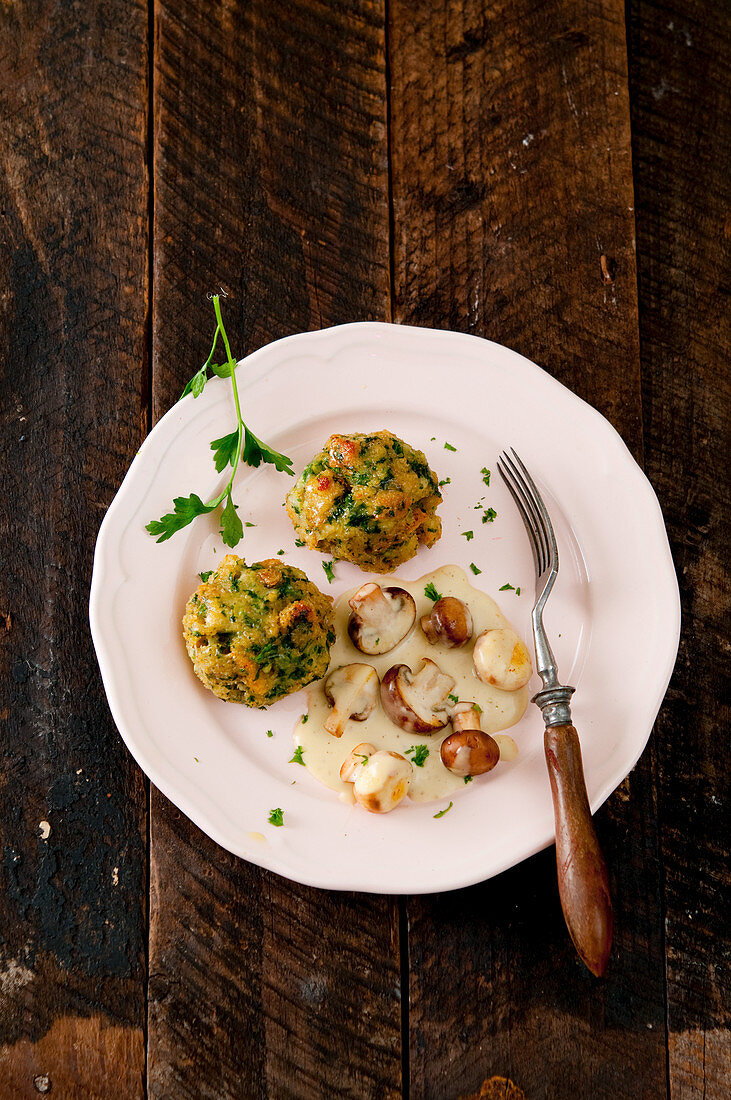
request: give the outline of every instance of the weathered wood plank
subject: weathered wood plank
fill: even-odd
[[[146,414],[147,179],[145,171],[147,19],[145,4],[100,0],[82,7],[22,1],[0,6],[0,343],[0,436],[4,459],[0,515],[3,567],[0,571],[0,826],[0,1096],[35,1097],[48,1090],[65,1098],[143,1095],[146,812],[143,780],[120,741],[107,710],[88,631],[86,606],[94,543],[100,520],[141,440]]]
[[[392,181],[394,209],[394,315],[398,320],[465,330],[503,342],[535,360],[607,415],[639,458],[642,448],[633,199],[623,4],[610,0],[594,3],[490,2],[396,3],[391,4],[390,32]],[[611,871],[616,917],[615,947],[607,981],[597,984],[581,967],[564,930],[556,894],[554,853],[547,852],[493,881],[452,895],[409,902],[411,1095],[450,1097],[473,1093],[491,1076],[510,1077],[529,1096],[657,1097],[665,1088],[664,1012],[658,841],[652,798],[652,756],[649,752],[597,819]]]
[[[727,4],[704,1],[689,3],[630,3],[630,61],[637,203],[644,419],[648,471],[663,504],[681,585],[684,628],[677,667],[657,729],[657,792],[664,869],[670,1093],[674,1100],[726,1097],[731,1079],[731,983],[727,897],[729,845],[727,801],[728,679],[723,663],[729,645],[728,616],[730,593],[728,576],[729,444],[731,437],[728,213],[731,203],[728,168],[731,163],[731,26]]]
[[[210,307],[205,294],[222,286],[229,292],[226,314],[235,348],[247,351],[277,336],[348,320],[389,317],[387,153],[383,4],[369,0],[345,5],[323,2],[230,3],[220,8],[168,0],[157,5],[156,64],[154,406],[157,416],[171,404],[210,337]],[[399,944],[394,901],[339,895],[298,887],[223,853],[155,792],[152,801],[149,1077],[151,1096],[221,1100],[256,1097],[397,1096],[400,1086]]]

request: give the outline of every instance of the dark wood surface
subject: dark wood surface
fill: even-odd
[[[728,875],[728,581],[730,16],[724,0],[567,0],[248,0],[151,2],[16,0],[0,5],[0,426],[4,459],[0,514],[0,1099],[30,1096],[236,1100],[328,1097],[507,1098],[722,1098],[731,1079]],[[223,852],[148,784],[124,748],[108,714],[87,627],[88,586],[98,525],[148,427],[174,402],[211,329],[207,293],[221,286],[230,294],[231,335],[244,352],[288,333],[364,318],[445,327],[498,339],[538,362],[610,418],[648,474],[664,509],[681,589],[684,625],[678,664],[647,751],[595,819],[609,867],[615,908],[615,942],[606,979],[598,983],[579,964],[562,923],[551,850],[486,883],[449,894],[400,899],[324,892],[295,885]]]

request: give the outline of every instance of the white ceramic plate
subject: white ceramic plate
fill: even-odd
[[[560,574],[545,617],[563,680],[576,686],[572,714],[581,737],[590,803],[594,811],[629,773],[646,744],[674,665],[679,635],[678,590],[658,501],[618,434],[601,415],[529,361],[504,347],[464,334],[365,322],[289,337],[261,349],[242,362],[237,373],[245,419],[256,434],[291,457],[298,473],[333,431],[390,430],[424,452],[440,478],[452,478],[444,491],[442,540],[398,570],[411,580],[442,564],[478,565],[479,581],[531,644],[529,623],[535,580],[529,545],[517,511],[494,466],[499,450],[513,445],[533,473],[552,514],[561,556]],[[189,396],[171,409],[144,442],[104,520],[96,547],[90,609],[92,633],[112,715],[130,751],[158,788],[219,844],[252,862],[303,883],[328,888],[395,893],[442,891],[485,880],[553,842],[552,807],[542,748],[542,722],[535,705],[511,732],[520,748],[519,758],[459,791],[449,814],[433,818],[445,803],[405,803],[393,813],[378,817],[344,805],[291,759],[293,725],[305,706],[304,691],[261,711],[221,702],[197,682],[184,649],[180,627],[185,601],[198,582],[197,572],[214,567],[225,552],[213,517],[202,518],[164,544],[156,544],[143,527],[169,509],[173,496],[194,492],[209,500],[223,482],[213,468],[208,442],[235,426],[230,382],[214,379],[197,401]],[[235,551],[253,562],[285,550],[285,559],[334,596],[365,579],[357,567],[339,562],[329,587],[318,554],[294,547],[294,534],[282,504],[292,480],[269,467],[240,470],[234,492],[243,519],[255,523]],[[495,522],[483,524],[474,506],[482,498],[499,513]],[[282,807],[285,827],[268,825],[269,811]],[[481,468],[493,470],[490,488],[483,485]],[[499,590],[504,583],[520,586],[521,594]]]

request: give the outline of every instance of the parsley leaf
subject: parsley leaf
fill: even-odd
[[[518,586],[515,591],[516,591],[516,595],[519,596],[521,591],[521,590],[520,586]]]
[[[225,544],[233,549],[243,536],[243,528],[232,499],[232,489],[236,471],[240,460],[256,468],[263,462],[273,464],[277,470],[294,476],[291,460],[273,449],[255,436],[244,423],[241,412],[236,376],[236,361],[233,357],[221,314],[220,295],[213,295],[212,299],[216,320],[216,327],[212,344],[207,359],[186,385],[181,397],[191,394],[195,399],[204,391],[209,369],[218,377],[231,379],[237,422],[236,430],[211,442],[216,472],[221,473],[230,465],[231,473],[227,484],[213,500],[204,503],[197,494],[173,499],[174,510],[147,524],[145,529],[161,543],[189,524],[198,516],[212,512],[224,503],[220,526],[221,535]],[[213,363],[213,357],[220,337],[223,343],[227,359],[221,364]]]
[[[514,586],[509,583],[507,583],[500,587],[499,591],[514,590]]]
[[[333,565],[335,564],[331,561],[323,561],[321,564],[329,583],[332,583],[334,579],[334,570]]]
[[[480,705],[478,703],[474,702],[472,704],[472,709],[474,709],[478,714],[482,714],[482,709]]]
[[[493,522],[496,517],[497,517],[497,513],[492,507],[488,507],[488,508],[484,510],[482,518],[482,523]]]
[[[306,546],[305,545],[305,541],[298,538],[296,539],[295,540],[295,546],[300,547]]]
[[[305,766],[303,758],[302,759],[303,750],[302,746],[297,746],[294,752],[293,756],[288,763],[296,763],[300,765]]]
[[[453,803],[454,802],[450,801],[449,805],[444,809],[438,812],[433,815],[434,818],[441,818],[453,807]]]
[[[231,548],[235,547],[243,536],[243,524],[237,514],[237,506],[233,502],[230,491],[227,493],[227,499],[226,504],[221,514],[220,531],[223,543]]]
[[[430,751],[424,743],[419,745],[413,746],[405,750],[405,755],[413,754],[412,761],[413,764],[418,767],[423,767],[425,762],[429,755]]]
[[[214,464],[217,472],[220,473],[229,465],[234,466],[237,457],[239,440],[239,436],[238,429],[234,432],[212,441],[210,445],[211,450],[214,451]]]
[[[285,472],[293,477],[292,460],[271,448],[258,438],[244,425],[244,436],[243,459],[249,466],[258,467],[262,461],[273,464],[278,472]]]
[[[458,449],[447,442],[445,442],[444,445],[444,449],[446,449],[455,453]]]
[[[301,720],[302,724],[306,724],[309,719],[309,715],[310,714],[307,713],[303,714]]]
[[[482,571],[481,569],[477,567],[474,563],[470,563],[470,568],[474,575],[480,575]]]
[[[156,541],[161,542],[165,541],[178,531],[188,525],[198,516],[211,512],[217,504],[204,504],[198,495],[194,493],[187,497],[178,497],[173,499],[174,512],[163,515],[160,520],[154,520],[146,525],[146,529],[152,536],[158,536]]]
[[[491,474],[490,470],[484,467],[482,467],[481,474],[483,475],[482,479],[485,485],[489,487]]]
[[[431,600],[435,602],[442,598],[441,594],[438,592],[433,582],[429,582],[424,589],[424,594]]]
[[[213,574],[214,570],[208,570],[200,573],[199,572],[199,576],[202,582],[206,583],[212,574]]]
[[[272,730],[267,730],[266,732],[266,736],[269,738],[273,738],[274,734]]]
[[[269,823],[277,827],[281,827],[284,823],[283,818],[283,811],[280,807],[275,809],[271,810],[268,819]]]
[[[474,536],[474,534],[472,530],[470,530],[461,533],[463,537],[465,537],[469,542]]]
[[[446,485],[451,484],[451,478],[445,478],[447,479],[440,480],[438,483],[438,487],[440,488]]]
[[[464,777],[464,783],[466,784],[473,781],[473,776],[469,775]]]
[[[448,698],[455,704],[459,703],[459,699],[458,695],[450,694],[448,694]]]

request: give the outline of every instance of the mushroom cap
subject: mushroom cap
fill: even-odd
[[[473,662],[476,675],[482,681],[507,691],[517,691],[528,683],[532,674],[532,662],[526,646],[511,628],[498,628],[485,631],[476,639],[473,651]]]
[[[469,609],[463,601],[455,597],[447,596],[439,599],[434,605],[430,614],[421,618],[420,625],[429,643],[433,645],[439,643],[450,648],[457,648],[463,646],[471,639],[473,631],[473,620]]]
[[[355,662],[334,669],[327,677],[324,684],[324,693],[333,710],[324,725],[326,730],[337,738],[342,735],[347,720],[363,721],[374,711],[378,697],[379,679],[376,671],[371,665]]]
[[[367,582],[348,601],[352,611],[348,624],[348,632],[354,646],[360,651],[369,655],[383,654],[390,651],[409,633],[416,616],[416,606],[413,597],[405,589],[395,586],[383,588],[375,582]]]
[[[441,671],[436,663],[425,657],[420,668],[415,674],[405,663],[393,666],[386,672],[381,685],[381,701],[385,712],[394,724],[410,733],[429,733],[443,728],[447,723],[448,718],[445,707],[447,696],[455,685],[454,679]]]
[[[376,751],[375,746],[366,742],[356,745],[341,766],[339,776],[342,782],[354,783],[359,770]]]
[[[492,736],[478,729],[464,729],[449,735],[442,743],[440,753],[443,764],[449,771],[458,776],[463,777],[483,774],[493,769],[500,758],[500,748]]]
[[[354,784],[354,793],[357,801],[367,810],[373,813],[385,813],[395,808],[407,794],[412,774],[412,764],[400,754],[389,750],[380,750],[373,754],[358,772]]]

